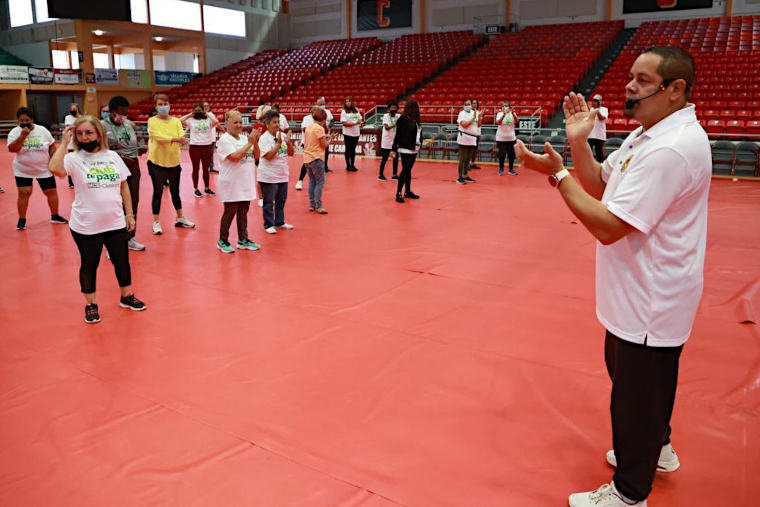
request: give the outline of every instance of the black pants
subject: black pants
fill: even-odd
[[[675,400],[680,355],[683,347],[650,347],[625,341],[607,331],[605,345],[605,359],[609,375],[613,383],[610,411],[612,416],[613,444],[617,465],[614,480],[617,489],[630,500],[643,501],[650,494],[661,448],[670,442],[670,422]]]
[[[382,158],[379,171],[379,175],[383,177],[386,163],[391,154],[395,150],[381,148]],[[392,162],[393,172],[394,176],[398,174],[398,164],[399,156],[394,157]]]
[[[298,179],[299,181],[303,181],[304,180],[307,173],[307,169],[305,164],[302,164],[302,165],[299,177]]]
[[[498,150],[499,150],[498,156],[499,166],[500,171],[503,172],[504,168],[505,157],[509,159],[509,170],[512,171],[514,166],[515,154],[514,148],[517,141],[497,141]]]
[[[170,168],[159,166],[148,160],[149,172],[151,176],[153,184],[152,213],[157,216],[160,212],[163,190],[163,184],[168,178],[169,183],[169,187],[174,208],[178,211],[182,209],[182,204],[180,196],[180,182],[181,166]]]
[[[345,149],[345,157],[347,168],[354,167],[356,155],[356,150],[359,140],[359,136],[352,136],[344,135]]]
[[[79,273],[81,292],[85,294],[92,294],[96,292],[96,279],[103,246],[105,245],[115,270],[116,276],[120,287],[131,286],[131,272],[128,255],[128,236],[126,228],[92,235],[86,235],[71,231],[74,239],[80,252],[81,262]]]
[[[68,184],[70,188],[74,187],[73,181],[70,175],[68,177]],[[72,153],[74,150],[69,148],[68,153]]]
[[[238,242],[248,239],[247,222],[247,216],[250,206],[250,201],[243,201],[241,202],[224,202],[224,211],[221,219],[220,234],[220,239],[229,242],[229,232],[232,221],[236,216],[238,238]]]
[[[325,150],[325,171],[327,172],[329,169],[329,153],[330,155],[329,145],[328,145]],[[329,131],[328,129],[328,133],[329,135]]]
[[[604,145],[605,141],[598,139],[593,139],[589,138],[588,142],[594,152],[594,158],[600,163],[604,161]]]
[[[287,199],[288,182],[276,183],[267,183],[261,182],[260,184],[262,191],[263,205],[264,229],[274,226],[281,226],[285,223],[284,210],[285,203]]]
[[[407,194],[411,192],[410,184],[411,186],[411,175],[414,164],[416,160],[417,154],[413,154],[399,153],[400,158],[401,156],[402,170],[398,181],[397,190],[397,194],[401,194],[404,187]]]
[[[131,174],[127,179],[128,186],[130,190],[132,208],[135,220],[137,220],[139,200],[139,196],[141,173],[140,167],[138,159],[121,158],[129,170]],[[136,229],[128,234],[130,239],[134,237],[136,233]]]

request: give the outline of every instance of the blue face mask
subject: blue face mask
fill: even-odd
[[[160,114],[164,115],[168,115],[170,111],[170,106],[166,105],[168,106],[160,106],[156,107],[157,112]]]
[[[108,112],[101,112],[101,117],[103,120],[107,120],[110,116],[110,113]]]
[[[472,107],[470,106],[464,106],[464,111],[468,113],[472,111]]]

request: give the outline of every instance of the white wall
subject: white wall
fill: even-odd
[[[290,3],[290,34],[289,47],[300,47],[317,40],[346,38],[347,29],[345,12],[346,0],[300,0]]]
[[[575,0],[571,2],[564,0],[518,0],[512,2],[512,17],[511,22],[516,22],[522,27],[536,25],[558,24],[565,23],[602,21],[606,20],[606,0]]]
[[[47,41],[41,41],[32,43],[10,46],[6,46],[2,48],[29,63],[30,65],[40,67],[52,67],[49,45]]]
[[[501,0],[472,0],[465,2],[458,0],[429,0],[426,4],[427,9],[426,18],[426,28],[428,32],[434,32],[464,30],[473,30],[475,25],[492,24],[503,25],[505,18],[505,2]]]

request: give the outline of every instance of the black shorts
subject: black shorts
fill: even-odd
[[[52,189],[56,189],[56,184],[55,177],[52,176],[44,178],[32,178],[20,177],[16,176],[15,179],[17,188],[33,187],[33,181],[36,179],[41,189],[45,191]]]

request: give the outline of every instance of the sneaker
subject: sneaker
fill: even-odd
[[[140,243],[139,243],[134,237],[129,239],[128,244],[128,249],[130,250],[137,251],[141,251],[145,250],[146,246]]]
[[[68,223],[68,220],[59,215],[56,214],[51,216],[50,222],[56,224],[64,224]]]
[[[298,180],[295,186],[295,189],[298,190],[302,190],[303,186],[303,182],[300,180]]]
[[[680,462],[671,444],[664,445],[661,450],[657,465],[657,471],[668,473],[675,472],[680,466]],[[606,457],[607,461],[611,466],[616,467],[617,465],[616,457],[613,449],[607,452]]]
[[[162,228],[160,222],[156,222],[158,221],[154,222],[152,227],[152,231],[154,235],[159,235],[163,233]]]
[[[219,173],[219,171],[213,168],[212,168],[208,170],[210,171],[208,172],[213,173]]]
[[[203,196],[203,194],[197,189],[195,189],[194,192],[194,196],[197,198],[202,198]]]
[[[214,191],[208,188],[204,191],[206,195],[213,197],[217,195]]]
[[[263,207],[263,199],[259,199],[258,201],[258,205],[259,207]]]
[[[146,309],[147,307],[144,302],[138,300],[133,294],[125,297],[123,295],[120,299],[120,307],[130,309],[134,311],[141,311]]]
[[[5,191],[1,186],[0,189],[0,194],[5,193]]]
[[[333,172],[330,168],[326,167],[325,170],[326,173],[331,173]]]
[[[474,169],[477,170],[481,169],[479,165],[474,164],[470,166],[470,169]]]
[[[26,228],[26,219],[24,218],[20,218],[18,221],[16,228],[18,230],[25,230]]]
[[[166,183],[165,181],[163,185],[165,188],[169,188],[169,184],[168,181]]]
[[[498,172],[499,177],[500,176],[503,176],[504,172],[503,168],[502,170],[501,168]]]
[[[180,217],[178,217],[175,222],[175,227],[182,228],[191,228],[195,227],[195,224],[191,222],[184,217],[178,218]]]
[[[632,506],[641,507],[647,507],[647,500],[639,502],[629,503],[625,501],[615,487],[614,482],[611,484],[605,484],[595,491],[574,494],[569,497],[569,503],[570,507],[628,507]]]
[[[320,207],[316,209],[316,213],[321,214],[328,214],[328,212],[325,208],[321,207]]]
[[[237,249],[245,250],[249,250],[256,251],[260,249],[260,245],[257,244],[247,239],[240,241],[238,241],[237,245]]]
[[[404,198],[413,199],[419,199],[420,197],[412,192],[408,192],[404,194]]]
[[[230,243],[222,239],[219,239],[217,244],[217,248],[223,253],[234,253],[235,249],[230,245]]]
[[[73,183],[69,183],[68,186],[68,188],[73,189],[74,187]],[[95,322],[99,322],[99,318],[98,317],[98,321]]]
[[[294,225],[286,223],[276,227],[287,230],[291,230],[294,229]]]
[[[469,177],[465,177],[464,180],[469,183],[474,183],[475,181],[475,180],[471,178],[468,176]]]
[[[403,197],[399,194],[398,194],[395,199],[397,203],[404,203],[405,201]]]
[[[512,175],[517,176],[519,173],[513,169],[508,171],[509,175]]]
[[[316,210],[316,207],[314,206],[310,206],[309,209],[310,212],[312,212]]]
[[[85,307],[85,323],[92,324],[100,322],[100,318],[98,310],[98,304],[90,304]]]
[[[272,227],[266,228],[265,231],[266,233],[271,234],[275,234],[277,233],[277,229],[273,226]]]
[[[466,182],[464,178],[458,178],[456,181],[457,184],[464,185],[466,184]]]
[[[383,181],[387,181],[387,178],[383,175],[379,175],[378,178],[378,180]]]
[[[398,175],[394,174],[395,175],[392,175],[391,179],[393,180],[397,180],[399,179]]]
[[[358,171],[356,167],[351,166],[346,168],[346,170],[349,172],[356,172]]]

